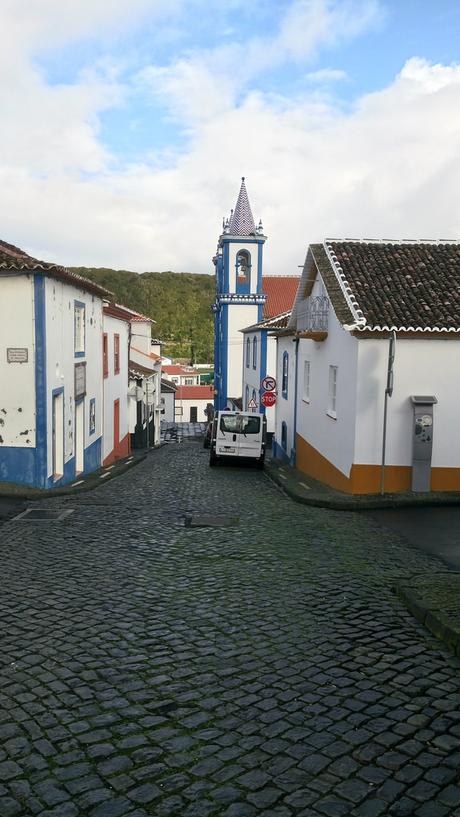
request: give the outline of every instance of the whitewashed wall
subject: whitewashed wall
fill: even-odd
[[[103,454],[103,461],[112,452],[114,445],[114,402],[119,399],[120,411],[120,442],[129,432],[128,366],[129,336],[129,323],[113,316],[103,314],[103,332],[107,333],[108,351],[108,377],[104,378],[103,386],[104,392]],[[114,357],[114,334],[120,335],[120,369],[119,374],[115,374]]]
[[[19,275],[11,277],[0,276],[0,429],[1,445],[10,447],[35,448],[35,357],[33,276]],[[28,349],[28,363],[7,363],[7,348]]]
[[[249,393],[249,400],[251,400],[253,391],[255,389],[257,407],[254,411],[260,412],[260,396],[259,392],[260,388],[261,372],[261,340],[262,332],[257,330],[248,332],[243,335],[243,349],[242,353],[243,371],[242,390],[243,410],[247,411],[246,398],[246,387],[248,387]],[[253,368],[253,341],[256,337],[257,345],[257,352],[256,369]],[[249,366],[246,365],[246,345],[248,337],[250,342]]]
[[[276,407],[275,442],[281,449],[282,431],[282,423],[285,422],[287,426],[287,444],[283,454],[289,459],[294,445],[294,412],[295,372],[295,344],[292,336],[286,336],[277,338],[277,362],[276,369],[277,391],[278,393]],[[282,395],[282,380],[283,358],[284,351],[289,354],[288,381],[288,397],[286,400]]]
[[[205,411],[208,404],[213,400],[209,398],[205,400],[193,399],[180,399],[176,398],[175,404],[176,414],[175,420],[178,422],[190,422],[190,411],[191,407],[197,407],[197,422],[206,422],[207,418]],[[182,406],[182,413],[179,411]]]
[[[64,386],[64,464],[74,456],[74,437],[75,415],[74,390],[74,363],[86,361],[86,390],[84,424],[86,449],[102,436],[102,408],[103,404],[102,379],[102,302],[99,297],[59,280],[47,276],[45,282],[46,324],[47,406],[48,410],[47,425],[47,449],[48,477],[52,476],[52,390]],[[86,330],[85,357],[75,358],[74,349],[74,300],[86,304]],[[96,428],[93,434],[89,436],[89,409],[91,397],[96,399]]]
[[[258,309],[257,305],[230,305],[228,312],[228,366],[227,395],[232,398],[241,396],[243,368],[243,350],[244,336],[240,330],[257,322],[258,318]]]
[[[388,401],[387,451],[386,460],[389,465],[412,465],[412,433],[413,409],[409,397],[413,395],[435,395],[439,403],[433,407],[434,422],[432,467],[460,467],[460,340],[441,340],[432,335],[430,340],[397,338],[394,368],[394,394]],[[358,363],[357,432],[355,462],[363,464],[380,464],[381,456],[384,395],[388,360],[388,340],[376,339],[360,339]]]
[[[298,361],[298,384],[297,433],[344,474],[348,477],[353,463],[355,436],[357,363],[358,359],[358,341],[343,329],[331,306],[329,312],[328,337],[324,342],[316,343],[308,338],[299,340]],[[336,419],[328,415],[329,387],[329,366],[337,366],[337,390]],[[304,375],[306,359],[310,361],[310,402],[306,402],[305,397]]]

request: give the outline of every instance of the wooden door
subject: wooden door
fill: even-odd
[[[191,408],[190,406],[190,422],[192,422],[196,423],[197,421],[197,408],[196,406],[192,406]]]

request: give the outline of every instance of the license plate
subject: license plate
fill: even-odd
[[[234,453],[236,449],[234,448],[236,447],[224,446],[224,450],[229,453]]]

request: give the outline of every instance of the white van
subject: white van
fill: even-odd
[[[214,417],[210,443],[210,466],[214,466],[218,461],[228,458],[242,458],[248,460],[256,461],[259,468],[263,468],[265,456],[266,440],[266,415],[255,413],[247,413],[232,411],[218,411]]]

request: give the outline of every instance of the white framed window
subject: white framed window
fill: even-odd
[[[252,364],[254,369],[256,369],[257,365],[257,340],[256,336],[254,336],[253,341],[253,359]]]
[[[78,302],[74,302],[74,351],[75,355],[84,355],[85,351],[85,304]]]
[[[331,365],[329,368],[329,388],[328,409],[327,413],[333,418],[337,417],[336,407],[337,397],[337,383],[338,367]]]
[[[310,402],[310,361],[304,360],[304,370],[303,393],[303,400],[306,402]]]
[[[185,385],[193,385],[195,384],[195,380],[194,378],[186,377],[185,380]]]
[[[246,367],[250,368],[249,367],[250,365],[250,339],[248,335],[246,342]]]

